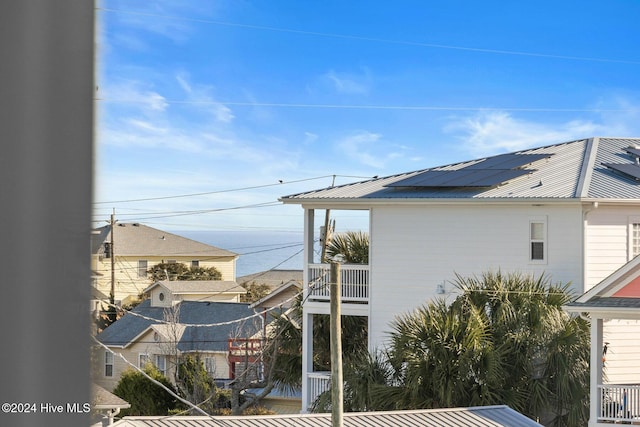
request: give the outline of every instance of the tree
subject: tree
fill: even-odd
[[[150,276],[151,283],[163,280],[222,280],[222,275],[219,270],[214,267],[190,267],[182,263],[160,263],[151,267],[147,272]]]
[[[367,264],[369,252],[369,237],[367,233],[360,231],[347,231],[347,232],[335,234],[331,239],[327,247],[327,258],[333,258],[340,257],[342,262],[352,264]]]
[[[252,303],[257,301],[269,294],[271,292],[271,288],[265,283],[257,283],[253,281],[249,283],[242,283],[241,286],[248,292],[245,294],[240,296],[240,301]]]
[[[115,395],[120,397],[130,403],[131,407],[121,412],[122,416],[133,415],[168,415],[169,411],[179,407],[179,402],[164,389],[150,380],[141,373],[132,369],[129,369],[123,373],[121,378],[113,391]],[[168,388],[175,392],[174,388],[165,376],[156,368],[151,364],[147,364],[144,369],[145,373]]]
[[[460,295],[449,305],[443,300],[432,301],[412,312],[397,317],[391,326],[390,346],[386,360],[372,359],[354,367],[345,366],[346,396],[354,410],[374,410],[407,409],[505,404],[548,426],[585,426],[588,419],[589,370],[589,325],[579,317],[572,317],[560,308],[572,298],[568,285],[552,284],[546,276],[535,277],[514,273],[505,275],[491,272],[478,277],[457,277],[455,283]],[[357,369],[362,373],[357,376],[347,373],[347,369]],[[363,376],[362,372],[377,372],[377,375]]]

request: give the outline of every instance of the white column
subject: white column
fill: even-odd
[[[308,413],[309,391],[309,373],[313,371],[313,314],[304,312],[303,317],[303,322],[302,329],[303,327],[302,346],[302,404],[301,413]]]
[[[305,309],[303,304],[303,321],[302,352],[302,404],[301,413],[307,413],[307,403],[309,399],[309,388],[308,373],[313,370],[313,315],[308,313]],[[303,286],[304,290],[303,297],[305,301],[308,295],[309,277],[309,269],[308,264],[313,263],[314,217],[315,213],[313,209],[305,209],[304,222],[304,254],[303,277]]]
[[[599,318],[591,318],[591,337],[590,382],[590,412],[589,427],[597,426],[598,417],[602,406],[601,395],[598,385],[602,385],[603,373],[603,363],[602,359],[603,339],[603,320]]]

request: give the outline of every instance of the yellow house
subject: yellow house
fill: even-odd
[[[94,286],[98,292],[108,296],[111,292],[113,279],[114,300],[124,304],[135,300],[151,283],[147,273],[148,269],[159,263],[182,263],[189,266],[214,267],[221,272],[223,281],[235,281],[237,254],[229,251],[137,223],[117,223],[113,228],[109,225],[96,229],[92,237],[92,269],[97,273],[94,277]]]

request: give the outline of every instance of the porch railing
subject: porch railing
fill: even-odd
[[[311,409],[317,397],[322,393],[330,389],[331,376],[331,372],[312,372],[307,374],[308,382],[307,381],[308,387],[306,407],[308,411]]]
[[[600,397],[600,412],[599,421],[622,422],[632,422],[630,421],[640,422],[640,385],[610,384],[598,386]]]
[[[357,264],[343,264],[340,266],[341,298],[342,302],[368,302],[369,298],[369,266]],[[329,301],[330,297],[330,264],[312,264],[308,266],[309,272],[309,298],[314,300]]]

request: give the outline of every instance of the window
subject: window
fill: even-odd
[[[174,264],[178,262],[174,259],[170,259],[165,262],[168,264]]]
[[[640,216],[629,216],[628,219],[628,233],[627,237],[628,251],[628,260],[630,260],[639,255],[640,255]]]
[[[109,242],[105,242],[104,245],[104,257],[106,258],[110,258],[112,253],[111,243]]]
[[[215,374],[215,358],[213,357],[205,357],[204,359],[204,363],[205,369],[208,374],[212,376]]]
[[[138,260],[138,277],[141,278],[147,278],[148,262],[147,260]]]
[[[105,365],[104,376],[107,377],[113,377],[113,364],[114,362],[113,357],[113,353],[109,352],[110,351],[105,351]]]
[[[164,375],[166,375],[166,359],[164,355],[156,355],[155,358],[155,364],[158,370]]]
[[[531,220],[530,223],[529,237],[530,243],[530,248],[529,252],[531,261],[546,261],[546,221],[542,220]]]
[[[191,266],[192,268],[196,268],[199,267],[199,260],[192,260],[191,262]]]
[[[631,256],[632,258],[640,255],[640,223],[631,223]]]
[[[150,362],[149,355],[147,354],[139,354],[138,363],[139,368],[143,369],[146,365],[146,364]]]

